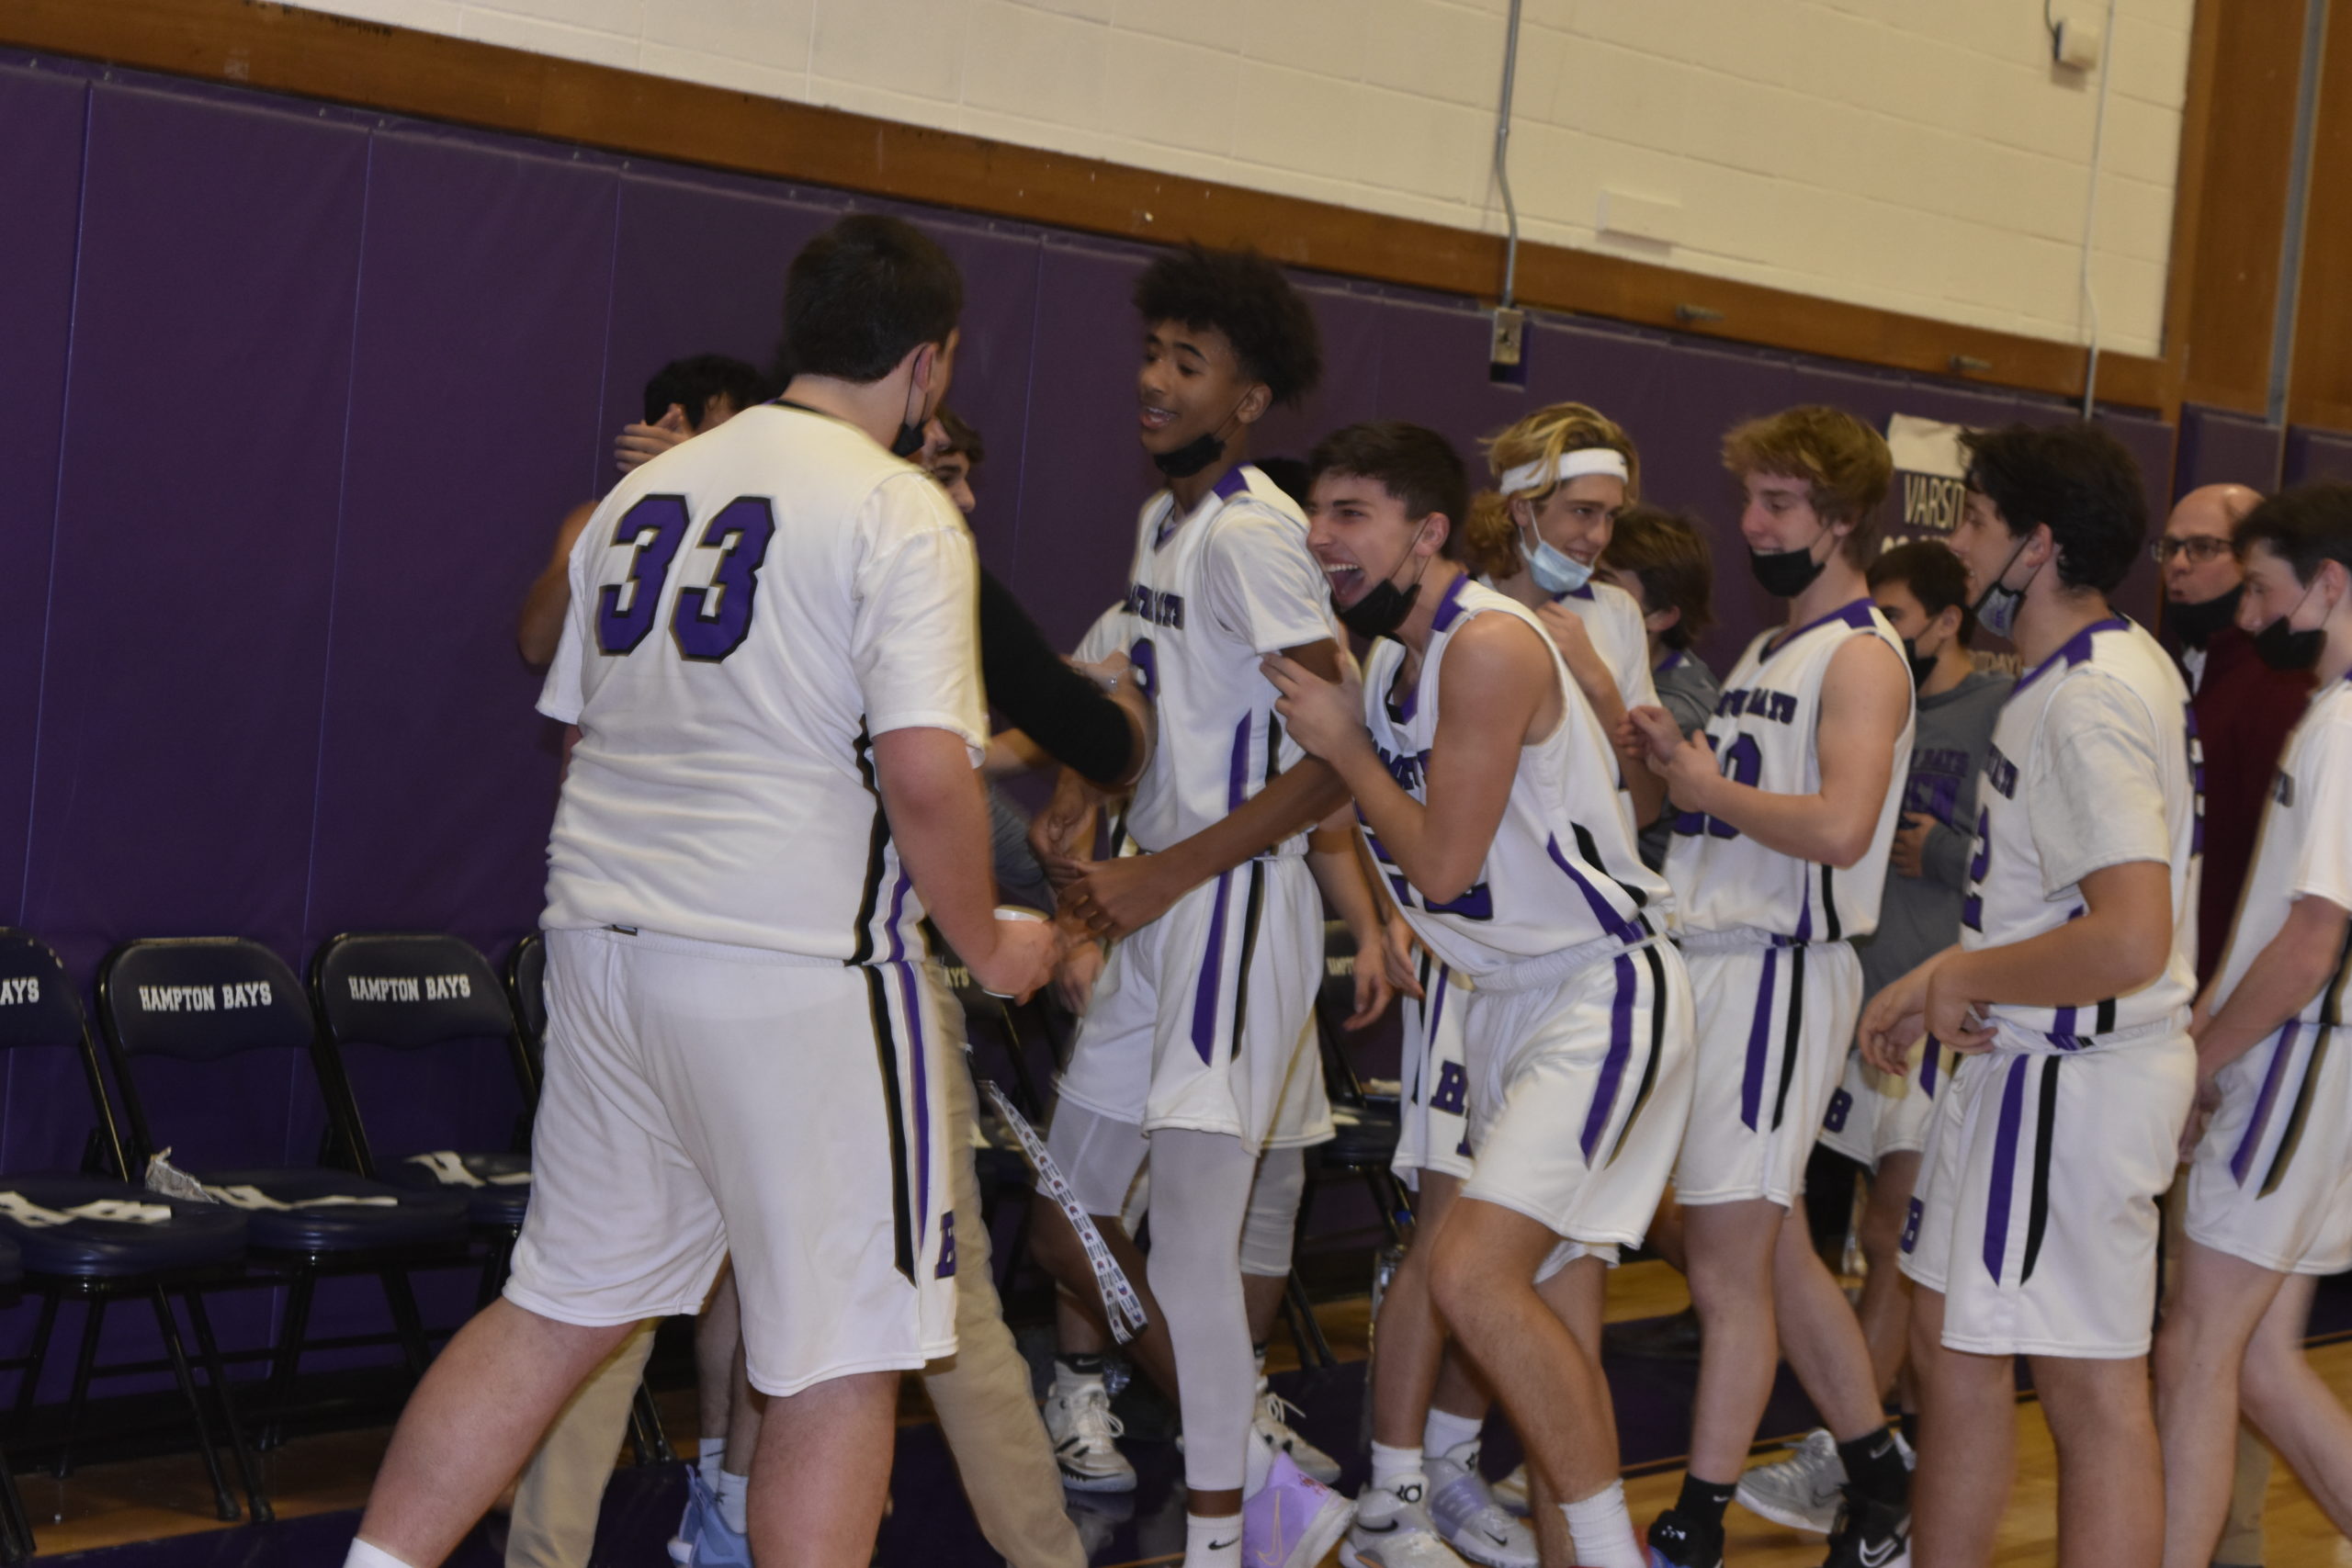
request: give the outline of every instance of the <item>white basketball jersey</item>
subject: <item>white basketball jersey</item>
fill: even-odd
[[[2216,1008],[2226,1001],[2259,953],[2277,937],[2295,899],[2312,895],[2352,909],[2352,677],[2317,693],[2286,744],[2263,822],[2259,842],[2220,972]],[[2331,978],[2297,1015],[2306,1024],[2340,1021],[2347,966],[2352,968],[2352,950],[2346,950]]]
[[[1306,522],[1289,498],[1253,467],[1238,464],[1190,513],[1179,516],[1170,492],[1158,492],[1143,508],[1125,607],[1131,658],[1155,706],[1159,741],[1124,819],[1128,832],[1146,851],[1166,850],[1225,818],[1304,754],[1284,734],[1272,707],[1278,694],[1259,667],[1265,654],[1340,637],[1329,607],[1327,581],[1306,548]],[[1269,852],[1304,853],[1304,832]]]
[[[1657,705],[1645,626],[1639,603],[1627,592],[1596,579],[1580,588],[1556,596],[1555,602],[1576,614],[1583,624],[1596,651],[1615,678],[1620,697],[1627,708]]]
[[[632,471],[597,509],[570,557],[571,604],[539,710],[582,730],[567,769],[549,849],[548,930],[616,926],[857,964],[921,954],[921,904],[901,871],[875,784],[872,738],[895,728],[938,728],[957,735],[978,761],[988,732],[977,661],[977,565],[969,533],[938,485],[844,422],[774,403],[754,408]]]
[[[1641,863],[1619,800],[1615,753],[1592,710],[1534,616],[1514,601],[1464,576],[1456,578],[1437,607],[1430,646],[1413,685],[1396,689],[1407,649],[1389,637],[1374,644],[1363,682],[1366,724],[1389,773],[1412,797],[1426,803],[1426,773],[1438,727],[1442,663],[1454,634],[1483,614],[1504,614],[1528,624],[1549,651],[1565,703],[1562,721],[1547,739],[1521,748],[1506,808],[1476,884],[1453,901],[1433,906],[1413,888],[1366,824],[1363,836],[1415,933],[1445,964],[1472,977],[1607,937],[1633,943],[1666,931],[1669,895],[1665,881]]]
[[[2052,790],[2052,776],[2071,750],[2100,739],[2078,723],[2047,723],[2057,699],[2077,682],[2104,683],[2068,695],[2069,704],[2103,706],[2127,727],[2120,750],[2145,763],[2136,771],[2111,763],[2094,786],[2109,793],[2115,810],[2111,831],[2168,864],[2174,934],[2168,964],[2156,979],[2130,995],[2060,1009],[1997,1003],[1989,1010],[1999,1048],[2040,1054],[2070,1052],[2097,1045],[2111,1035],[2152,1032],[2184,1021],[2195,993],[2196,915],[2201,850],[2201,770],[2188,694],[2176,666],[2153,637],[2126,618],[2116,616],[2088,626],[2018,681],[1996,724],[1978,788],[1977,841],[1962,912],[1961,944],[1970,950],[2013,944],[2041,935],[2086,913],[2077,877],[2061,882],[2066,857],[2084,849],[2080,842],[2041,841],[2033,829],[2038,791]],[[2134,821],[2121,814],[2161,815],[2162,821]]]
[[[1852,868],[1838,869],[1767,849],[1724,821],[1689,811],[1676,814],[1666,868],[1684,930],[1724,932],[1744,928],[1797,942],[1859,939],[1876,930],[1890,845],[1900,815],[1902,767],[1911,751],[1914,719],[1908,716],[1893,743],[1893,770],[1868,852]],[[1706,731],[1722,772],[1736,781],[1773,794],[1815,795],[1821,789],[1816,739],[1823,682],[1834,655],[1855,637],[1874,637],[1903,660],[1901,642],[1870,600],[1862,597],[1800,628],[1769,632],[1753,640],[1726,679]]]

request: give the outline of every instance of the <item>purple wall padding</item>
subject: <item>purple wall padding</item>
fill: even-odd
[[[2178,461],[2170,495],[2173,500],[2204,485],[2236,482],[2267,493],[2278,486],[2284,458],[2285,432],[2244,414],[2186,404],[2181,411]]]
[[[0,278],[0,659],[16,677],[0,691],[0,918],[48,937],[84,978],[111,944],[135,935],[228,931],[263,939],[297,963],[339,929],[450,928],[499,957],[537,918],[557,740],[511,644],[514,614],[564,513],[612,482],[611,437],[639,412],[643,380],[673,356],[717,350],[768,365],[780,330],[781,278],[794,251],[853,203],[843,195],[17,56],[0,61],[0,205],[12,223]],[[1648,499],[1698,513],[1716,541],[1721,626],[1702,651],[1722,667],[1775,610],[1751,585],[1716,447],[1727,424],[1801,400],[1835,401],[1876,425],[1896,412],[1973,423],[2070,418],[2063,402],[1537,313],[1522,387],[1488,381],[1487,313],[1467,300],[1304,276],[1326,338],[1326,386],[1261,429],[1258,451],[1299,456],[1334,425],[1380,416],[1430,423],[1482,468],[1476,440],[1552,399],[1578,398],[1617,416],[1641,443]],[[979,548],[1055,637],[1072,643],[1123,589],[1137,508],[1156,481],[1136,442],[1134,286],[1145,248],[940,211],[894,208],[926,224],[964,266],[968,295],[952,401],[983,431]],[[254,1059],[207,1078],[159,1069],[150,1089],[164,1133],[200,1157],[311,1158],[322,1113],[305,1066]],[[480,1052],[359,1066],[371,1132],[388,1152],[431,1139],[503,1141],[515,1104],[503,1061]],[[7,1064],[0,1169],[73,1162],[82,1147],[79,1085],[65,1059]],[[2159,498],[2171,492],[2171,431],[2146,415],[2108,413]],[[2288,441],[2290,474],[2352,468],[2352,442],[2301,430]],[[370,1287],[323,1296],[327,1330],[381,1321]],[[267,1325],[259,1296],[223,1330],[252,1344]],[[2120,596],[2129,610],[2153,610],[2149,568]]]
[[[2282,482],[2291,487],[2322,479],[2352,482],[2352,434],[2332,432],[2308,427],[2293,427],[2287,433]]]

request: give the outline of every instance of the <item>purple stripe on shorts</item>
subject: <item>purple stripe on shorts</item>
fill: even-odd
[[[1741,1100],[1743,1123],[1752,1131],[1757,1129],[1766,1066],[1770,1044],[1770,1022],[1779,949],[1775,946],[1765,951],[1758,993],[1747,1046]]]
[[[1232,878],[1229,871],[1218,876],[1209,932],[1196,989],[1192,1032],[1193,1043],[1204,1065],[1212,1060],[1216,1028],[1225,923]]]
[[[1639,983],[1631,957],[1621,955],[1614,960],[1616,987],[1612,1006],[1610,1044],[1579,1144],[1589,1168],[1598,1145],[1609,1123],[1632,1047],[1634,1005]]]
[[[1229,765],[1228,810],[1238,809],[1243,803],[1250,772],[1249,758],[1252,724],[1251,716],[1245,715],[1237,728]]]
[[[1601,931],[1622,942],[1633,942],[1641,941],[1646,933],[1636,927],[1614,908],[1593,882],[1585,876],[1561,850],[1555,836],[1547,836],[1547,851],[1555,863],[1577,886]]]
[[[927,1239],[928,1194],[931,1180],[927,1081],[927,1052],[914,964],[899,963],[897,966],[911,1045],[911,1080],[915,1111],[916,1168],[917,1178],[915,1204],[917,1256],[921,1255]]]
[[[2252,1117],[2237,1149],[2233,1156],[2230,1167],[2233,1179],[2241,1187],[2245,1184],[2256,1149],[2261,1141],[2283,1083],[2286,1065],[2291,1059],[2299,1035],[2301,1019],[2287,1021],[2275,1038],[2271,1057]]]
[[[1993,1182],[1988,1197],[1983,1255],[1985,1265],[1996,1283],[2000,1280],[2009,1226],[2016,1159],[2024,1099],[2024,1080],[2030,1059],[2022,1055],[2014,1057],[2003,1096],[1996,1133]]]

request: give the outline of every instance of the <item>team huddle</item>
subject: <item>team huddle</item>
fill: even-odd
[[[962,286],[943,252],[897,220],[855,217],[795,259],[785,302],[792,384],[625,476],[580,532],[541,710],[576,729],[549,851],[549,1041],[534,1196],[505,1293],[444,1352],[405,1415],[348,1561],[366,1568],[436,1563],[636,1324],[699,1310],[730,1256],[746,1378],[766,1404],[737,1518],[681,1532],[687,1561],[864,1565],[885,1505],[899,1374],[958,1354],[957,1163],[971,1160],[959,1019],[935,981],[934,939],[1002,996],[1053,987],[1082,1010],[1043,1147],[1029,1243],[1065,1305],[1054,1391],[1023,1432],[1075,1487],[1130,1487],[1100,1368],[1114,1337],[1182,1415],[1188,1568],[1718,1568],[1731,1502],[1825,1534],[1834,1568],[1990,1563],[2015,1462],[2014,1358],[2026,1357],[2056,1443],[2062,1561],[2204,1567],[2221,1533],[2241,1411],[2290,1461],[2340,1528],[2352,1526],[2352,1421],[2299,1358],[2308,1278],[2352,1268],[2352,1067],[2334,1050],[2352,943],[2352,487],[2314,487],[2264,502],[2235,525],[2240,622],[2267,660],[2319,681],[2284,755],[2224,958],[2199,991],[2202,756],[2181,669],[2109,600],[2149,542],[2132,457],[2094,424],[1966,434],[1967,507],[1948,541],[1886,547],[1874,522],[1893,468],[1880,434],[1843,411],[1804,406],[1736,425],[1722,444],[1754,580],[1787,609],[1716,684],[1690,649],[1706,622],[1707,544],[1689,521],[1640,507],[1640,455],[1623,427],[1580,403],[1541,408],[1484,442],[1482,482],[1445,436],[1396,421],[1349,425],[1315,446],[1295,496],[1248,458],[1250,427],[1320,377],[1314,313],[1276,266],[1253,254],[1176,249],[1140,276],[1139,441],[1166,482],[1142,506],[1127,587],[1051,678],[1015,659],[1035,629],[978,566],[958,506],[918,463],[951,382]],[[1355,933],[1358,1017],[1400,1000],[1405,1038],[1396,1171],[1416,1192],[1414,1236],[1375,1323],[1369,1484],[1352,1500],[1267,1393],[1261,1367],[1311,1146],[1332,1136],[1315,1020],[1327,908]],[[1629,1516],[1600,1348],[1607,1270],[1643,1246],[1683,1270],[1698,1317],[1700,1369],[1687,1476],[1645,1531]],[[1817,1140],[1870,1167],[1881,1253],[1859,1314],[1814,1246],[1799,1205]],[[1059,765],[1028,840],[1052,890],[1050,921],[1001,908],[980,762]],[[1795,1458],[1750,1472],[1748,1454],[1785,1357],[1825,1426]],[[2178,1179],[2185,1227],[2151,1381],[2162,1203]],[[1528,1456],[1525,1475],[1487,1482],[1477,1436],[1497,1403]],[[2014,682],[1970,657],[1978,624],[2015,646]]]

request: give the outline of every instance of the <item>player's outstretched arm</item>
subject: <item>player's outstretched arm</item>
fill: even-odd
[[[964,737],[943,728],[908,728],[885,731],[872,741],[876,784],[901,862],[940,932],[986,988],[1023,998],[1047,980],[1057,955],[1057,937],[1052,925],[1038,921],[1000,921],[994,919],[996,897],[989,852],[989,824],[984,793]]]
[[[1311,755],[1283,773],[1225,818],[1164,851],[1093,863],[1084,875],[1063,890],[1063,899],[1098,935],[1121,936],[1156,919],[1187,892],[1319,821],[1348,797],[1332,770]],[[1329,639],[1285,650],[1284,656],[1335,680],[1340,668],[1338,645]]]
[[[1681,808],[1710,816],[1771,850],[1802,860],[1844,869],[1858,863],[1870,849],[1885,795],[1894,782],[1897,743],[1912,709],[1908,671],[1877,637],[1854,637],[1835,652],[1823,680],[1815,739],[1821,787],[1810,795],[1781,795],[1735,782],[1722,774],[1711,749],[1690,741],[1653,749],[1673,800]]]
[[[563,631],[570,604],[569,562],[572,548],[595,510],[597,502],[586,502],[574,508],[560,523],[551,558],[528,591],[519,616],[516,635],[517,648],[527,665],[542,669],[553,660]]]
[[[1329,907],[1348,925],[1355,945],[1354,983],[1354,1011],[1343,1023],[1350,1031],[1366,1027],[1385,1011],[1394,994],[1385,965],[1385,908],[1370,883],[1358,851],[1360,840],[1350,807],[1342,806],[1324,820],[1309,837],[1309,867]]]

